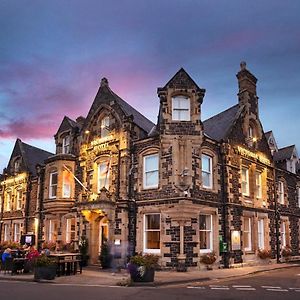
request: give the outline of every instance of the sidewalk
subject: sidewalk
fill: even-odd
[[[155,274],[155,282],[150,284],[137,284],[137,286],[146,285],[155,286],[159,286],[177,284],[185,284],[200,281],[204,281],[228,278],[239,277],[260,272],[293,267],[300,267],[300,264],[294,263],[284,263],[280,264],[275,264],[226,269],[220,269],[209,271],[203,270],[205,271],[192,270],[187,272],[165,271],[157,271]],[[55,280],[45,282],[58,284],[69,285],[103,286],[110,286],[125,285],[130,282],[128,273],[125,269],[117,273],[113,273],[109,270],[98,270],[94,267],[90,269],[89,267],[84,269],[82,274],[71,276],[66,276],[56,277]],[[0,280],[29,281],[33,282],[33,275],[24,274],[14,275],[0,273]]]

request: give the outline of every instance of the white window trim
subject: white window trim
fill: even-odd
[[[247,231],[248,233],[248,242],[249,246],[248,247],[244,247],[244,250],[247,251],[252,251],[252,218],[250,217],[244,217],[244,222],[248,222],[249,231]],[[246,232],[244,226],[244,233]]]
[[[264,227],[264,223],[265,223],[264,219],[258,219],[258,249],[260,249],[260,250],[265,248],[265,242],[264,238],[265,240]]]
[[[210,232],[209,236],[210,240],[210,248],[204,249],[199,249],[200,251],[200,253],[211,253],[213,250],[213,215],[211,214],[200,213],[200,215],[207,216],[211,217],[210,218],[210,228],[212,229],[208,230],[200,230],[200,227],[199,230],[199,242],[200,240],[200,231],[206,232]]]
[[[20,223],[14,223],[14,236],[13,238],[14,242],[20,242],[21,232],[21,228]],[[18,239],[16,239],[17,231],[16,232],[17,227],[19,228],[18,237]]]
[[[257,171],[256,171],[255,175],[256,191],[256,198],[261,199],[262,197],[262,173]],[[258,183],[257,181],[258,178]]]
[[[146,253],[160,254],[161,252],[161,248],[157,249],[150,249],[146,248],[147,239],[146,234],[147,231],[159,231],[160,233],[160,241],[161,239],[161,214],[159,213],[145,213],[143,217],[143,225],[144,223],[143,232],[143,252]],[[150,216],[148,215],[159,215],[160,221],[160,229],[156,229],[146,230],[146,216]],[[161,245],[161,240],[160,243]]]
[[[72,231],[73,233],[72,228],[72,220],[74,220],[75,224],[75,228],[76,226],[76,221],[74,217],[72,218],[67,218],[66,221],[66,243],[70,243],[71,241]],[[73,231],[76,232],[76,229]]]
[[[50,219],[49,222],[48,238],[48,241],[54,241],[52,238],[52,237],[54,233],[54,224],[53,220]]]
[[[242,189],[242,191],[243,196],[248,196],[250,195],[249,186],[249,169],[246,167],[242,167],[241,172]],[[247,171],[246,172],[246,181],[243,181],[243,170]],[[246,191],[243,191],[243,182],[247,183],[246,184]]]
[[[284,204],[284,185],[283,181],[279,181],[278,194],[278,199],[280,204]]]
[[[65,135],[67,136],[63,137],[62,142],[62,152],[63,154],[67,154],[70,153],[70,135]]]
[[[152,154],[143,156],[143,189],[149,189],[158,188],[159,184],[159,157],[158,153],[154,153],[156,154]],[[158,180],[156,184],[152,185],[146,185],[146,174],[151,172],[157,172],[158,174]],[[157,169],[156,169],[149,171],[146,172],[146,159],[152,157],[157,157]]]
[[[70,172],[65,170],[64,169],[63,174],[63,198],[70,198],[71,196],[72,191],[71,184],[72,183],[65,183],[65,179],[64,174],[65,174],[64,172]],[[66,191],[65,186],[69,186],[68,193],[66,193]]]
[[[6,194],[5,201],[6,199],[5,204],[5,211],[7,212],[12,211],[12,192],[10,191],[11,192],[7,192]]]
[[[52,199],[53,199],[57,198],[57,194],[58,180],[58,172],[51,172],[50,175],[49,190],[49,198]],[[57,183],[53,185],[52,183],[52,179],[53,175],[57,174],[55,175],[57,175]],[[52,186],[56,186],[56,195],[54,196],[50,193],[52,193]]]
[[[286,222],[285,220],[281,220],[281,246],[282,248],[287,246],[287,242],[286,229]]]
[[[202,181],[204,189],[205,188],[212,189],[213,187],[213,174],[212,170],[213,166],[213,157],[209,155],[205,154],[202,154],[202,159],[203,161],[203,157],[207,157],[209,160],[209,166],[210,172],[204,171],[203,168],[203,163],[201,167],[202,167],[202,175],[203,173],[209,174],[209,184],[207,187],[204,183],[203,178],[203,174],[202,177]]]
[[[190,121],[191,119],[191,101],[189,97],[181,95],[173,97],[172,98],[172,120],[175,121]],[[175,107],[174,103],[176,102],[174,101],[177,97],[177,99],[184,99],[188,101],[189,106],[190,107],[186,108]],[[174,111],[187,111],[187,115],[188,117],[187,119],[175,118]]]
[[[103,187],[104,187],[108,190],[109,190],[110,184],[110,165],[109,161],[101,161],[97,166],[97,188],[98,194]],[[108,169],[104,180],[104,185],[101,185],[100,187],[100,180],[103,178],[100,178],[100,173],[101,175],[100,168],[101,165],[105,165]]]
[[[10,236],[9,223],[8,225],[7,223],[3,225],[4,229],[3,227],[4,231],[4,241],[10,241]]]
[[[17,189],[16,202],[16,210],[21,210],[22,208],[22,202],[23,194],[23,190],[20,188],[21,189]],[[22,197],[19,197],[20,196]]]

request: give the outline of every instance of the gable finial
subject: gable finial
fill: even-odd
[[[245,61],[241,61],[240,66],[241,70],[245,70],[246,68],[246,62]]]
[[[104,86],[109,86],[109,83],[107,78],[103,77],[101,80],[101,84],[102,88]]]

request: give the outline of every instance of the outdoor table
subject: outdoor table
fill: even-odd
[[[82,273],[81,254],[77,253],[54,253],[49,255],[49,257],[55,258],[57,263],[57,275],[58,277],[62,275],[74,275],[78,272]]]
[[[12,271],[11,269],[12,274],[15,273],[17,273],[19,271],[23,271],[24,269],[25,263],[29,260],[26,258],[13,258],[12,263]]]

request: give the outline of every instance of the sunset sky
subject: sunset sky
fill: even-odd
[[[157,87],[163,86],[182,66],[206,93],[202,107],[203,120],[237,103],[237,80],[235,76],[239,69],[240,61],[245,60],[248,68],[258,79],[258,91],[261,120],[265,131],[273,130],[279,147],[296,144],[300,153],[299,131],[300,127],[300,94],[300,1],[212,0],[130,0],[111,1],[93,0],[54,0],[48,1],[0,0],[0,173],[7,164],[16,138],[49,151],[54,151],[54,136],[65,114],[74,119],[80,115],[86,116],[98,89],[102,77],[107,77],[113,91],[154,122],[157,117],[159,102],[157,95]]]

